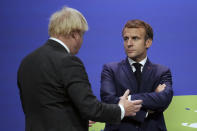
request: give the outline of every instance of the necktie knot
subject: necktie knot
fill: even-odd
[[[133,63],[134,68],[135,66],[136,71],[140,71],[141,73],[141,66],[143,66],[139,63]]]

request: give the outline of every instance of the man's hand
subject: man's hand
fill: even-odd
[[[130,101],[128,100],[129,90],[127,90],[121,98],[120,96],[120,99],[119,104],[120,104],[124,107],[125,111],[125,116],[135,116],[136,114],[136,112],[138,112],[142,106],[143,105],[141,105],[143,101],[142,100],[138,100]]]
[[[93,127],[91,126],[96,123],[96,122],[89,120],[89,127]]]
[[[166,85],[164,84],[159,84],[155,91],[156,92],[158,93],[159,92],[163,91],[166,87]]]

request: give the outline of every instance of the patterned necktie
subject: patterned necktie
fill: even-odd
[[[133,67],[134,66],[136,70],[135,73],[134,73],[137,81],[138,87],[138,91],[139,91],[141,79],[141,66],[143,66],[139,63],[133,63]]]

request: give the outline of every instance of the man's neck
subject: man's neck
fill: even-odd
[[[72,44],[72,40],[68,37],[64,37],[60,36],[58,37],[54,37],[60,40],[70,49],[70,45]]]
[[[53,37],[60,40],[65,44],[63,45],[65,45],[69,48],[71,55],[72,53],[72,46],[74,42],[74,39],[70,36],[65,36],[67,37],[61,36],[56,36],[58,37]]]
[[[71,52],[70,48],[71,50],[70,45],[70,41],[61,37],[57,37],[51,36],[50,38],[56,41],[66,48],[66,51],[67,49],[68,53],[71,53],[70,50]]]

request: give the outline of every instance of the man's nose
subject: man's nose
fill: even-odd
[[[133,44],[132,40],[129,40],[127,44],[128,47],[133,46]]]

